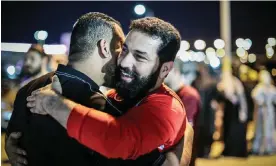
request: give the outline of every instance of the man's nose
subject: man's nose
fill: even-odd
[[[135,61],[134,57],[130,54],[128,54],[126,55],[122,57],[121,58],[120,56],[121,60],[119,60],[119,64],[118,65],[124,68],[127,68],[132,69],[133,67],[134,61]]]

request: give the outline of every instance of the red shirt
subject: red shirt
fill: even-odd
[[[140,102],[138,106],[133,107],[120,117],[116,118],[108,114],[96,110],[79,105],[72,110],[67,123],[67,130],[69,135],[88,147],[109,158],[135,159],[142,155],[150,152],[158,147],[164,147],[163,150],[167,150],[176,144],[183,137],[186,126],[186,115],[184,107],[180,99],[174,92],[164,85],[148,95]],[[114,93],[110,93],[108,97],[115,97]]]
[[[195,125],[199,114],[200,106],[200,96],[197,90],[194,88],[193,87],[184,85],[179,91],[177,91],[178,96],[180,97],[185,106],[185,108],[188,120],[190,124],[194,127],[194,123]]]

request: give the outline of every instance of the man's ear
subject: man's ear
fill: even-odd
[[[173,61],[169,61],[171,62],[167,62],[163,63],[161,68],[160,71],[159,77],[162,79],[164,79],[169,73],[172,69],[173,67]]]
[[[111,56],[111,54],[109,50],[110,50],[108,45],[110,44],[106,41],[107,40],[102,39],[100,40],[99,40],[97,45],[99,54],[102,58],[107,58]]]

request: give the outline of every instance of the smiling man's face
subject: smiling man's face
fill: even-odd
[[[148,35],[139,31],[132,30],[129,33],[123,46],[123,50],[121,54],[118,59],[118,65],[116,73],[116,89],[119,95],[124,98],[132,98],[136,96],[139,92],[143,91],[148,90],[154,86],[156,82],[158,74],[159,74],[158,70],[159,62],[158,51],[159,47],[162,42],[159,38],[155,38]]]

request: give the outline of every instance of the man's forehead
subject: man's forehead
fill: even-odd
[[[158,38],[154,38],[154,37],[148,35],[148,34],[135,30],[133,30],[129,32],[126,38],[126,42],[125,42],[127,46],[133,48],[133,49],[146,50],[151,50],[156,51],[159,46],[160,45],[162,41]]]

